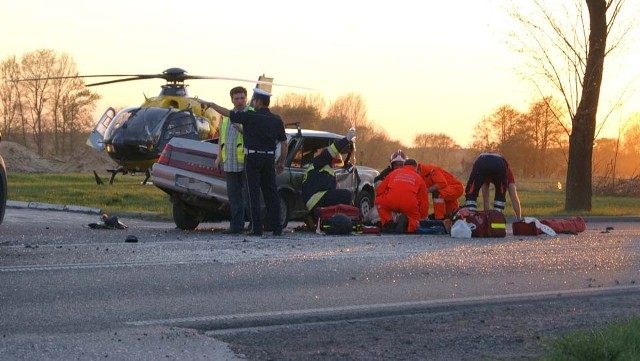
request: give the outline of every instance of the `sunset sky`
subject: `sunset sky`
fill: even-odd
[[[505,36],[512,21],[501,7],[507,0],[452,0],[433,2],[408,1],[372,2],[326,0],[321,2],[289,1],[214,1],[116,0],[102,1],[80,0],[22,0],[5,2],[0,13],[1,58],[46,48],[72,56],[81,74],[139,74],[158,73],[170,67],[181,67],[191,74],[255,79],[261,74],[274,77],[276,82],[309,87],[329,101],[349,93],[359,94],[366,102],[370,120],[389,133],[390,137],[410,146],[415,135],[421,133],[446,133],[463,146],[470,144],[474,125],[501,105],[510,104],[522,112],[538,97],[532,85],[521,78],[518,71],[523,59],[504,44]],[[640,48],[625,51],[624,57],[606,70],[605,75],[616,75],[618,81],[604,84],[601,106],[606,107],[626,89],[629,97],[624,107],[609,120],[604,135],[616,137],[618,126],[633,112],[640,112],[640,93],[634,90],[639,84]],[[104,97],[97,106],[100,114],[108,106],[140,105],[144,95],[156,96],[164,81],[156,79],[101,86],[93,89]],[[228,90],[239,83],[231,81],[196,80],[189,82],[189,94],[230,106]],[[274,87],[273,95],[302,91],[281,87]],[[630,35],[639,40],[637,29]]]

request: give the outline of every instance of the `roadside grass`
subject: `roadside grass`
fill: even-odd
[[[76,173],[64,174],[32,174],[22,173],[16,174],[8,173],[8,195],[10,200],[83,206],[102,209],[106,213],[129,212],[152,215],[162,219],[171,219],[172,206],[166,194],[150,183],[144,187],[140,184],[144,177],[118,174],[113,185],[97,185],[93,175]],[[524,180],[517,183],[524,216],[542,217],[553,216],[640,216],[640,197],[610,196],[594,196],[592,200],[593,208],[590,212],[573,213],[564,211],[564,190],[559,189],[557,181]],[[509,199],[505,212],[506,216],[514,216]],[[464,196],[459,200],[464,203]],[[481,196],[478,204],[482,204]],[[493,189],[490,194],[493,198]]]
[[[172,206],[168,199],[168,195],[150,183],[146,185],[140,185],[145,176],[117,175],[112,185],[97,185],[93,175],[75,173],[71,174],[10,174],[8,176],[8,200],[71,205],[98,208],[108,214],[116,214],[124,212],[130,212],[148,218],[171,219],[171,210]],[[103,179],[106,183],[109,179]]]
[[[628,320],[586,330],[569,333],[554,339],[545,340],[544,343],[548,350],[545,354],[542,359],[549,361],[572,360],[590,361],[611,360],[640,360],[640,318],[635,317]]]

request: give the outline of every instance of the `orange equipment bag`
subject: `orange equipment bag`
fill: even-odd
[[[537,225],[533,222],[529,223],[522,221],[517,221],[512,223],[512,227],[513,235],[539,235],[543,233],[541,229],[537,227]]]
[[[576,234],[582,232],[586,230],[586,225],[584,220],[581,216],[572,217],[555,219],[545,219],[540,221],[541,223],[546,225],[550,227],[557,233],[561,233]]]

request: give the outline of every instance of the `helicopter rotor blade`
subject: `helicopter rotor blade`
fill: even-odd
[[[154,75],[140,75],[129,78],[127,78],[112,80],[94,83],[86,84],[87,87],[109,84],[123,82],[136,80],[140,80],[157,78],[160,76]]]
[[[146,75],[124,74],[103,74],[99,75],[85,75],[63,76],[47,77],[31,78],[27,78],[12,80],[9,79],[9,81],[21,82],[26,81],[32,81],[51,80],[74,79],[90,78],[111,77],[133,77],[148,76]]]
[[[286,87],[303,89],[310,90],[314,90],[311,88],[305,87],[285,84],[269,82],[270,81],[253,80],[238,78],[229,77],[211,76],[207,76],[187,75],[184,79],[202,79],[219,80],[223,80],[238,81],[257,84],[273,85]]]
[[[232,77],[212,76],[188,75],[184,69],[180,68],[168,68],[163,73],[155,74],[101,74],[66,76],[61,76],[7,80],[15,82],[52,80],[94,78],[107,78],[120,77],[121,79],[108,80],[86,84],[87,87],[103,85],[123,82],[156,78],[163,79],[171,83],[178,83],[187,80],[205,79],[214,80],[220,80],[237,81],[254,84],[272,86],[272,85],[309,90],[314,90],[311,88],[287,84],[275,83],[269,81],[245,79]]]

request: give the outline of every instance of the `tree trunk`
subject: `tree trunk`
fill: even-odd
[[[585,71],[582,96],[572,123],[572,130],[569,140],[569,154],[566,185],[565,210],[570,211],[580,210],[590,211],[592,207],[592,164],[593,144],[600,91],[602,80],[607,35],[606,0],[586,0],[590,16],[590,23],[589,46]]]

